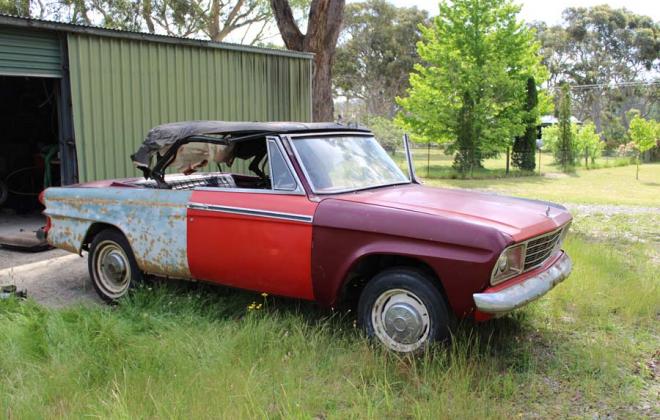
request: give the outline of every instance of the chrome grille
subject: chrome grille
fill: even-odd
[[[551,256],[562,236],[563,230],[568,227],[562,227],[562,228],[527,241],[525,260],[524,267],[524,272],[542,264],[547,258]]]

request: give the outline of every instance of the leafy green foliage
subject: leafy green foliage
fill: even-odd
[[[638,115],[637,115],[630,121],[629,134],[630,138],[635,144],[640,153],[643,153],[655,147],[660,134],[660,126],[657,121],[647,120]]]
[[[339,41],[333,69],[333,83],[338,94],[351,98],[361,99],[365,104],[367,114],[392,118],[397,110],[395,97],[403,95],[408,86],[409,74],[419,59],[415,46],[421,36],[419,25],[427,23],[427,13],[414,7],[396,7],[384,0],[370,0],[365,2],[347,4],[345,10],[343,31]]]
[[[537,92],[536,83],[533,77],[529,77],[527,81],[527,94],[525,106],[525,110],[527,114],[525,117],[525,131],[523,136],[516,137],[513,146],[512,161],[514,165],[522,170],[533,171],[536,165],[535,161],[535,157],[537,130],[537,112],[539,100]]]
[[[447,143],[448,151],[455,154],[455,167],[463,174],[480,167],[483,159],[498,153],[509,145],[514,137],[523,134],[525,127],[526,80],[532,75],[540,84],[545,78],[533,32],[516,18],[520,8],[508,0],[457,0],[452,2],[444,1],[440,3],[440,13],[429,27],[422,28],[423,41],[418,44],[418,51],[423,63],[415,65],[415,73],[411,75],[408,96],[397,100],[404,110],[398,115],[398,122],[424,141]]]
[[[214,41],[223,41],[232,33],[243,32],[241,43],[258,44],[265,40],[265,30],[272,16],[269,0],[231,0],[227,1],[205,0],[42,0],[0,0],[0,12],[30,17],[46,18],[70,23],[101,26],[114,29],[134,31],[141,31],[185,37],[206,37]],[[294,7],[306,5],[306,0],[297,0],[292,3]],[[249,27],[252,31],[241,31]]]
[[[572,125],[571,120],[571,101],[570,90],[568,84],[563,84],[561,88],[559,100],[558,144],[555,150],[555,157],[564,171],[570,170],[575,163]]]
[[[563,23],[551,27],[544,23],[535,23],[544,63],[550,71],[549,85],[554,88],[564,81],[574,85],[596,85],[607,86],[624,81],[651,81],[656,79],[660,66],[658,55],[658,36],[660,24],[650,17],[636,14],[624,8],[614,9],[607,5],[600,5],[589,8],[571,7],[563,12]],[[581,120],[592,120],[598,132],[609,126],[608,141],[621,145],[624,140],[615,121],[620,121],[624,127],[628,124],[625,114],[631,108],[641,109],[643,115],[657,115],[660,110],[657,106],[658,90],[657,85],[614,88],[595,87],[582,89],[574,91],[574,114]]]
[[[555,151],[558,147],[559,141],[559,130],[558,125],[554,124],[542,128],[542,132],[543,150],[547,150],[555,153]]]
[[[0,13],[2,13],[17,16],[30,17],[30,0],[0,0]]]
[[[588,161],[590,160],[592,164],[595,163],[596,158],[600,157],[605,147],[605,144],[595,130],[595,126],[592,122],[588,122],[582,125],[570,124],[571,153],[566,153],[565,144],[561,140],[561,129],[559,125],[551,125],[542,129],[542,138],[544,142],[544,149],[552,152],[557,163],[563,168],[565,163],[569,168],[576,164],[578,159],[583,158],[587,159],[584,166],[588,168]],[[566,155],[574,157],[572,161],[565,162]]]
[[[585,157],[585,167],[588,167],[588,160],[595,164],[596,158],[600,156],[605,146],[605,142],[601,141],[600,137],[595,130],[595,126],[592,122],[588,122],[576,128],[574,136],[574,155],[579,158],[581,157]]]
[[[365,121],[366,125],[370,128],[383,148],[391,154],[395,153],[397,149],[402,147],[404,131],[391,120],[383,117],[375,116],[369,118]]]
[[[653,120],[646,120],[637,114],[631,119],[629,130],[629,136],[638,150],[637,163],[637,173],[636,178],[639,179],[639,166],[642,154],[656,146],[657,142],[660,137],[660,124]]]

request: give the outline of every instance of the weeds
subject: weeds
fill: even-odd
[[[644,244],[626,244],[624,248],[573,237],[566,244],[577,265],[574,274],[545,298],[506,317],[479,326],[465,320],[454,326],[452,344],[432,346],[422,357],[412,358],[386,352],[363,338],[354,325],[353,315],[321,310],[307,303],[195,284],[154,284],[138,290],[116,307],[75,307],[58,310],[44,309],[33,302],[11,299],[0,301],[0,415],[27,418],[54,417],[306,417],[335,418],[358,417],[414,417],[507,418],[513,413],[529,416],[629,416],[658,415],[657,406],[644,407],[644,391],[654,379],[646,366],[660,345],[658,322],[660,299],[657,274],[647,263]],[[264,305],[259,311],[248,309],[253,302]]]

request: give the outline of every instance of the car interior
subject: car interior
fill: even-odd
[[[294,190],[297,184],[285,160],[281,150],[274,140],[268,140],[264,137],[233,143],[229,146],[214,144],[202,141],[194,141],[180,145],[173,158],[164,166],[166,173],[163,178],[164,184],[155,179],[142,179],[128,184],[134,187],[159,189],[188,190],[201,187],[267,190]],[[121,182],[117,184],[129,186]]]

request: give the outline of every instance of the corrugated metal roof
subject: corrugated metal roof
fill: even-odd
[[[209,48],[216,48],[230,50],[267,54],[281,56],[311,59],[314,54],[310,53],[251,46],[192,38],[187,38],[164,35],[113,29],[85,25],[22,17],[5,14],[0,13],[0,25],[4,25],[19,28],[29,28],[74,33],[82,33],[101,36],[130,39]]]

